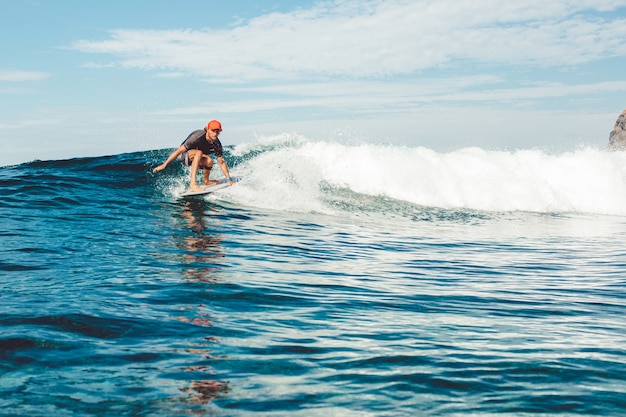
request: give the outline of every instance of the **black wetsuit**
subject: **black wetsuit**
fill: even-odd
[[[182,144],[187,150],[198,149],[205,155],[215,154],[216,157],[223,157],[223,150],[221,142],[217,139],[210,143],[206,138],[206,130],[196,130],[189,135]],[[190,165],[188,154],[188,151],[178,156],[179,160],[187,165]]]

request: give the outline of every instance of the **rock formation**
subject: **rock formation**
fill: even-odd
[[[616,151],[617,150],[626,150],[626,109],[620,115],[617,120],[614,128],[611,132],[609,138],[608,149]]]

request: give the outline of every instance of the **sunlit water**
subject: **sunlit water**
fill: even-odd
[[[179,199],[187,174],[178,166],[154,176],[148,171],[167,156],[168,150],[97,158],[33,163],[0,169],[0,416],[173,416],[177,415],[384,416],[447,415],[626,415],[626,192],[625,155],[586,150],[551,156],[540,151],[494,152],[471,148],[443,155],[427,149],[317,143],[294,137],[272,142],[231,148],[226,156],[241,181],[233,187],[205,198]]]

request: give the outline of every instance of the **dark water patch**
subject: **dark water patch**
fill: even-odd
[[[48,267],[44,266],[17,264],[0,261],[0,270],[10,272],[19,272],[36,271],[41,270],[48,269]]]
[[[67,343],[52,340],[27,338],[9,338],[7,339],[0,339],[0,355],[4,356],[8,355],[12,352],[22,351],[28,349],[57,350],[68,350],[73,349],[71,345]]]
[[[29,254],[52,254],[59,253],[59,251],[55,249],[36,247],[25,247],[23,248],[13,249],[13,251],[17,252],[21,252]]]
[[[19,317],[10,317],[0,319],[0,323],[7,325],[24,325],[47,326],[57,329],[62,332],[75,333],[91,337],[102,339],[113,339],[132,335],[137,333],[142,326],[136,321],[127,319],[113,318],[102,318],[79,314],[73,314],[61,316]]]

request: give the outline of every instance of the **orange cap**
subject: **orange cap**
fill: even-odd
[[[222,130],[222,127],[220,122],[216,120],[212,120],[208,123],[207,128],[207,130],[212,130],[217,129]]]

